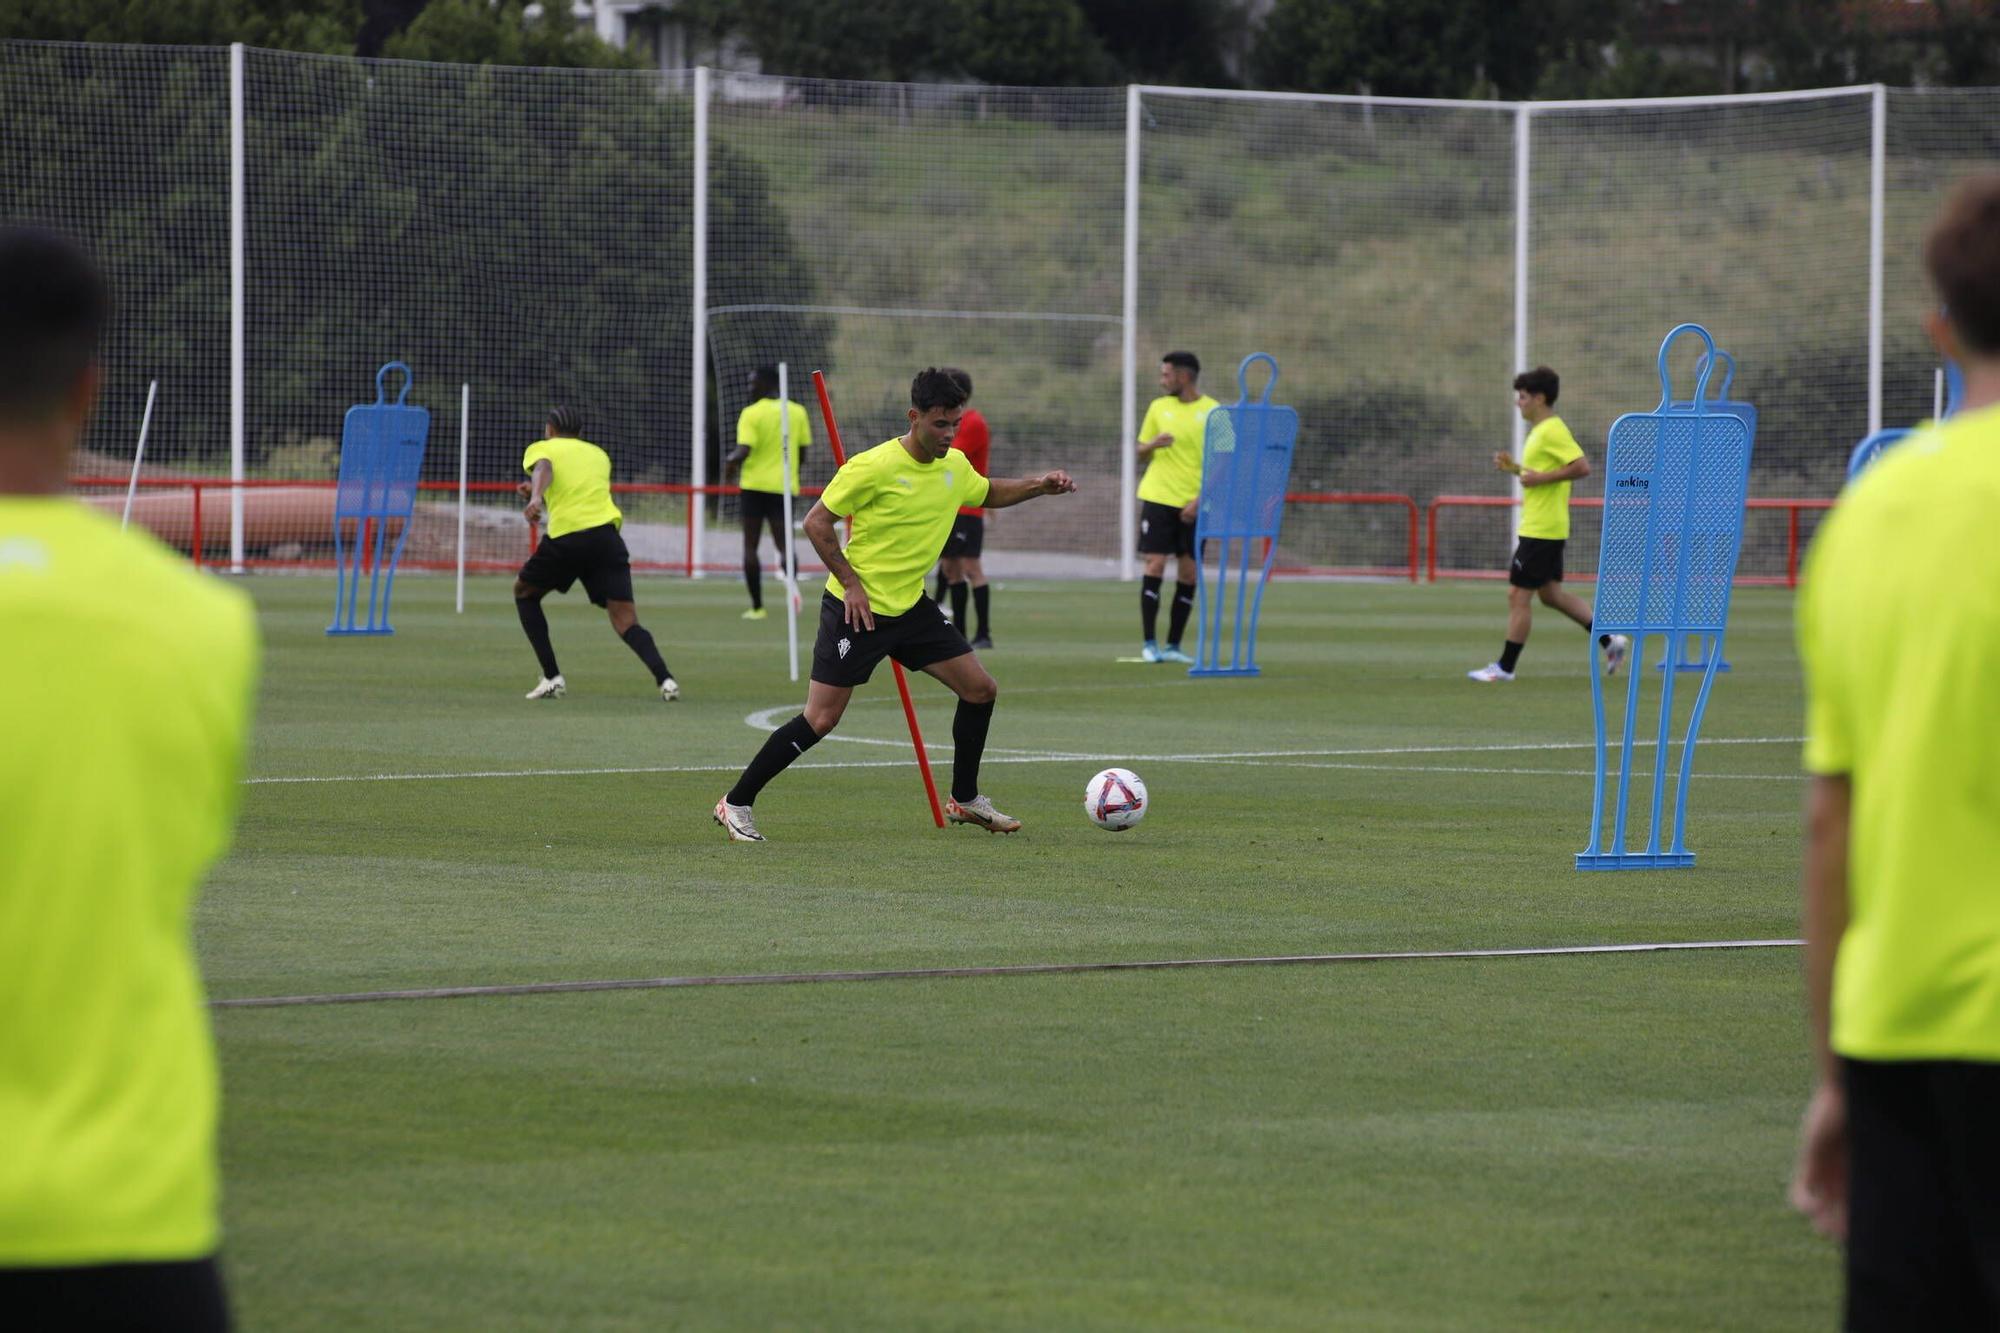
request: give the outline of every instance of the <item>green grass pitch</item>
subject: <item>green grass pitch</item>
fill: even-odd
[[[216,1011],[225,1078],[226,1264],[247,1329],[1065,1328],[1807,1328],[1834,1322],[1838,1260],[1782,1203],[1797,1115],[1809,1080],[1793,949],[589,993]],[[263,700],[236,851],[212,875],[197,921],[202,963],[215,998],[613,978],[1780,937],[1796,934],[1799,691],[1784,592],[1742,591],[1707,738],[1694,784],[1693,871],[1582,875],[1591,726],[1583,635],[1544,607],[1515,684],[1468,683],[1503,637],[1500,587],[1276,584],[1265,603],[1261,680],[1191,681],[1178,669],[1113,663],[1137,647],[1133,586],[1009,583],[994,592],[998,703],[984,785],[1024,833],[931,828],[888,672],[858,694],[842,728],[759,800],[764,846],[728,844],[708,811],[762,738],[745,718],[803,700],[786,677],[781,618],[745,624],[736,580],[642,582],[639,609],[687,691],[670,707],[580,594],[550,602],[569,698],[526,704],[536,673],[500,580],[476,580],[458,617],[449,580],[409,577],[398,585],[393,639],[329,640],[330,581],[254,580],[268,644]],[[1103,834],[1080,811],[1086,777],[1119,762],[1147,779],[1155,806],[1135,832]],[[912,678],[928,738],[949,745],[950,698],[924,676]]]

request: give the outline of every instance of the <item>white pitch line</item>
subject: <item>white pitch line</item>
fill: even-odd
[[[947,967],[764,974],[740,974],[530,983],[221,999],[209,1001],[211,1008],[290,1007],[374,1002],[731,986],[756,986],[875,981],[960,979],[1060,975],[1098,972],[1163,971],[1233,967],[1342,964],[1408,961],[1482,960],[1672,952],[1753,950],[1800,947],[1798,939],[1744,939],[1626,944],[1300,955]]]
[[[1232,765],[1268,764],[1273,767],[1288,769],[1367,771],[1395,773],[1555,776],[1595,777],[1594,770],[1557,770],[1526,768],[1380,764],[1262,761],[1219,759],[1208,762]],[[1747,780],[1797,782],[1804,780],[1805,774],[1733,774],[1697,772],[1691,776],[1702,779]],[[1651,777],[1650,771],[1635,771],[1634,776]],[[1607,778],[1619,777],[1617,770],[1607,770]]]
[[[990,754],[986,762],[994,764],[1070,763],[1075,762],[1225,763],[1256,760],[1269,760],[1592,749],[1591,743],[1540,743],[1536,744],[1439,747],[1398,747],[1152,754],[1028,751]],[[369,782],[440,781],[616,775],[655,775],[741,771],[741,764],[631,766],[305,776],[266,776],[245,778],[244,785],[280,785]],[[905,766],[908,760],[852,761],[817,761],[806,759],[792,766],[801,769],[863,769]],[[1715,745],[1798,744],[1801,737],[1717,738],[1701,743]],[[1399,771],[1424,771],[1418,766],[1384,766]],[[1641,741],[1634,745],[1651,745],[1655,742]]]

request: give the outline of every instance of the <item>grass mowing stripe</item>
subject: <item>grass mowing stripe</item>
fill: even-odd
[[[1795,938],[1486,949],[1259,956],[1189,959],[718,975],[470,986],[212,1000],[210,1008],[286,1007],[375,1002],[726,986],[819,984],[841,982],[983,978],[1117,972],[1409,961],[1478,960],[1539,957],[1784,948],[1798,947],[1802,942]]]

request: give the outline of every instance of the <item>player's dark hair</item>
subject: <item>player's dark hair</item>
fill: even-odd
[[[1544,365],[1517,374],[1512,383],[1513,389],[1543,396],[1548,405],[1552,406],[1556,403],[1559,393],[1559,377],[1554,370]]]
[[[911,404],[921,412],[962,407],[968,395],[946,371],[931,367],[919,372],[913,379],[911,387]]]
[[[752,390],[763,396],[775,396],[778,386],[778,370],[776,364],[763,364],[755,368],[752,375]]]
[[[1951,192],[1925,238],[1924,255],[1925,266],[1946,308],[1946,316],[1970,351],[1985,354],[2000,353],[2000,174],[1988,173],[1964,181]]]
[[[1163,364],[1171,365],[1188,371],[1195,376],[1199,375],[1201,367],[1198,357],[1190,351],[1176,350],[1167,352],[1161,359]]]
[[[549,409],[546,419],[546,426],[556,432],[558,436],[566,438],[579,438],[583,428],[581,415],[577,410],[565,405],[556,405]]]
[[[966,370],[956,367],[944,367],[942,372],[952,379],[960,388],[968,402],[973,393],[973,383],[972,378]]]
[[[40,420],[53,414],[96,356],[109,309],[108,288],[94,261],[74,240],[41,228],[17,227],[0,229],[0,411]]]

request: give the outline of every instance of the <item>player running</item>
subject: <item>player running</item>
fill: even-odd
[[[599,447],[577,438],[582,428],[579,415],[568,407],[552,407],[545,422],[546,438],[529,447],[522,462],[531,479],[520,484],[526,499],[524,514],[532,525],[547,515],[546,534],[520,570],[513,590],[517,612],[540,665],[543,678],[525,697],[534,700],[564,697],[566,686],[551,645],[541,600],[550,590],[565,593],[581,578],[591,603],[606,608],[612,628],[652,672],[661,699],[672,703],[682,691],[659,653],[652,635],[637,622],[628,552],[621,534],[622,514],[611,498],[609,456]]]
[[[752,402],[739,415],[736,447],[725,461],[725,468],[741,464],[739,500],[743,538],[743,569],[751,606],[741,617],[749,621],[766,619],[762,595],[761,563],[758,548],[763,528],[768,526],[778,552],[781,571],[788,568],[785,557],[791,535],[784,531],[784,492],[787,486],[796,498],[802,453],[812,444],[809,417],[802,403],[778,403],[778,367],[766,364],[754,370],[751,381]],[[788,477],[783,460],[785,415],[790,416],[789,433],[792,452]]]
[[[1568,426],[1552,410],[1559,394],[1559,377],[1551,368],[1541,366],[1516,376],[1513,385],[1518,412],[1530,427],[1519,463],[1503,451],[1493,454],[1496,469],[1518,476],[1523,492],[1519,539],[1509,570],[1507,637],[1499,660],[1467,673],[1470,679],[1484,684],[1511,681],[1531,628],[1533,597],[1558,610],[1589,632],[1592,626],[1592,611],[1582,600],[1562,588],[1564,547],[1570,531],[1569,502],[1572,483],[1590,475],[1590,467]],[[1598,644],[1606,650],[1606,674],[1614,674],[1626,657],[1630,640],[1625,635],[1598,635]]]
[[[1143,558],[1142,601],[1143,661],[1191,663],[1195,660],[1181,649],[1181,640],[1195,600],[1198,564],[1194,547],[1196,516],[1202,480],[1207,417],[1219,404],[1196,387],[1201,363],[1191,351],[1171,351],[1162,358],[1159,381],[1164,394],[1149,405],[1137,439],[1137,456],[1149,460],[1136,494],[1141,502],[1138,549]],[[1165,650],[1156,643],[1156,623],[1167,556],[1177,556],[1177,582]]]
[[[866,682],[884,656],[938,678],[959,697],[953,727],[954,751],[949,820],[1003,834],[1020,830],[1020,821],[998,811],[978,787],[979,768],[998,689],[961,633],[925,594],[924,579],[938,559],[960,505],[1006,508],[1034,497],[1074,492],[1075,484],[1059,469],[1034,479],[986,479],[953,444],[966,394],[945,372],[930,367],[913,379],[908,433],[847,459],[806,518],[804,531],[829,570],[805,709],[772,733],[735,784],[714,807],[713,816],[734,841],[762,841],[750,808],[763,787],[836,727],[855,688]],[[852,517],[853,531],[845,548],[838,541],[836,518]]]

